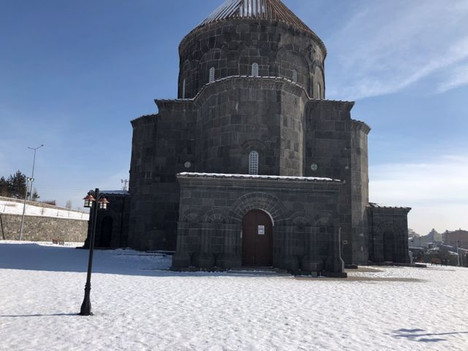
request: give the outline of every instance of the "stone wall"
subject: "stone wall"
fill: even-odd
[[[130,171],[130,189],[131,195],[128,234],[128,246],[137,249],[155,249],[174,250],[176,243],[176,231],[178,215],[179,191],[176,174],[190,168],[194,162],[195,147],[194,143],[195,119],[194,105],[192,101],[156,100],[160,114],[140,117],[132,122],[133,130],[131,166]]]
[[[369,203],[369,187],[368,164],[368,141],[367,136],[371,129],[363,122],[351,120],[351,160],[350,164],[351,176],[351,198],[352,204],[351,208],[352,222],[352,231],[351,235],[352,241],[350,242],[352,253],[353,263],[360,264],[366,264],[369,258],[368,245],[369,240],[367,226],[367,215],[366,211]]]
[[[327,177],[343,180],[345,183],[341,192],[340,203],[340,214],[341,232],[343,244],[343,258],[346,263],[362,263],[355,260],[352,250],[352,239],[353,227],[351,210],[354,205],[354,200],[352,194],[352,182],[358,179],[351,179],[351,173],[355,168],[351,154],[352,145],[351,144],[352,126],[351,112],[354,102],[319,100],[310,100],[307,104],[305,114],[306,131],[305,136],[305,167],[304,176]]]
[[[23,237],[21,239],[31,241],[48,241],[57,240],[67,242],[82,242],[86,239],[88,222],[89,221],[79,220],[34,216],[24,216]],[[4,214],[0,214],[1,219],[0,234],[0,239],[11,240],[18,240],[20,237],[21,215]]]
[[[257,151],[259,155],[259,174],[265,174],[301,176],[303,172],[303,109],[308,98],[303,88],[283,78],[247,77],[233,77],[207,85],[193,100],[156,100],[160,114],[144,116],[132,122],[133,129],[132,156],[130,174],[130,191],[132,195],[130,211],[128,245],[137,249],[175,249],[179,199],[179,185],[176,181],[176,174],[184,171],[214,173],[248,173],[249,152]]]
[[[254,63],[258,64],[258,76],[283,77],[297,82],[308,92],[309,96],[319,99],[325,96],[324,62],[326,54],[326,50],[322,41],[313,33],[298,29],[281,22],[260,20],[236,19],[216,22],[195,29],[184,38],[179,46],[180,62],[179,89],[178,98],[193,98],[209,80],[209,70],[215,68],[214,80],[232,76],[243,76],[252,75],[252,67]]]
[[[250,151],[257,151],[259,155],[259,174],[302,176],[303,146],[303,130],[302,123],[303,107],[307,98],[304,89],[282,78],[246,77],[233,77],[207,85],[194,101],[199,108],[197,121],[196,158],[191,172],[223,173],[248,174],[248,158]]]
[[[272,258],[273,266],[292,271],[300,270],[310,272],[326,271],[335,274],[343,274],[343,262],[340,255],[339,222],[339,194],[342,183],[337,181],[306,178],[227,175],[210,175],[191,173],[181,173],[178,177],[181,188],[181,199],[178,229],[177,251],[172,263],[175,269],[182,269],[192,266],[209,269],[215,266],[226,269],[241,266],[243,261],[242,240],[243,218],[253,210],[261,210],[269,215],[273,224],[273,239]]]

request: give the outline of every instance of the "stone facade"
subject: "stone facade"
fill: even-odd
[[[208,269],[214,267],[223,268],[242,267],[243,251],[242,245],[243,235],[243,220],[250,211],[260,209],[269,215],[272,223],[272,232],[273,243],[270,254],[273,266],[292,271],[323,272],[338,274],[343,272],[343,262],[340,255],[340,224],[338,220],[340,189],[344,183],[335,180],[318,178],[204,174],[190,173],[182,173],[177,176],[181,187],[177,251],[173,261],[173,268],[182,268],[194,266]]]
[[[23,227],[23,240],[30,241],[51,241],[56,240],[66,242],[83,242],[87,235],[88,221],[59,218],[44,217],[38,216],[25,216]],[[0,214],[1,239],[8,240],[18,240],[20,236],[21,215],[4,214]]]
[[[409,209],[384,210],[369,206],[367,124],[350,118],[353,102],[325,100],[324,61],[327,53],[323,41],[278,0],[236,0],[224,4],[184,38],[179,46],[180,64],[178,100],[155,100],[160,113],[141,117],[132,121],[133,133],[128,212],[128,228],[122,227],[129,246],[139,249],[178,250],[173,262],[176,268],[192,265],[203,268],[216,265],[228,268],[243,263],[241,234],[244,221],[232,206],[253,194],[263,194],[285,209],[284,215],[275,217],[261,200],[255,200],[249,210],[264,212],[273,218],[273,265],[289,269],[328,270],[331,274],[342,270],[341,259],[350,264],[362,264],[391,257],[394,261],[407,262],[407,248],[401,239],[407,235],[406,217]],[[243,178],[242,174],[273,176],[280,178]],[[208,221],[211,213],[222,216],[222,223]],[[328,225],[319,226],[323,212],[328,212]],[[334,188],[328,197],[323,197],[323,188]],[[340,179],[339,186],[324,179]],[[391,255],[383,252],[392,247]],[[390,237],[396,242],[390,247]],[[393,236],[386,233],[395,229]]]

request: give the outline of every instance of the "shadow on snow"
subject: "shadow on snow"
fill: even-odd
[[[87,272],[88,262],[89,250],[77,249],[73,247],[53,246],[44,246],[36,243],[12,244],[2,244],[0,241],[0,269],[25,270],[59,272],[74,272],[83,273]],[[147,255],[143,252],[139,252],[131,250],[94,250],[92,273],[132,275],[141,276],[184,276],[184,274],[170,271],[171,258],[164,255]]]
[[[46,246],[39,243],[4,243],[0,242],[0,269],[24,270],[58,272],[70,272],[87,273],[89,250],[63,246]],[[186,272],[170,271],[172,260],[171,255],[153,254],[131,250],[119,249],[115,250],[94,250],[92,274],[111,274],[137,276],[172,277],[208,277],[227,276],[232,277],[237,276],[258,278],[259,274],[238,274],[231,272],[208,272],[204,271]],[[271,277],[278,277],[274,275],[264,275]]]
[[[462,332],[456,332],[434,333],[429,333],[422,329],[400,329],[393,332],[393,338],[405,338],[412,341],[429,343],[445,341],[447,340],[440,336],[446,336],[462,334],[468,334],[468,331]]]

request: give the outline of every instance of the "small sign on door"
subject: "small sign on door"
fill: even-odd
[[[265,226],[263,225],[258,225],[258,235],[265,235]]]

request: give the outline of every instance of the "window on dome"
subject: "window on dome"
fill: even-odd
[[[252,175],[258,175],[259,154],[255,151],[251,151],[249,155],[249,174]]]
[[[182,99],[185,99],[186,93],[186,79],[184,79],[182,85]]]
[[[211,67],[209,71],[209,83],[211,83],[215,81],[215,68],[213,67]]]
[[[293,70],[292,73],[292,78],[293,82],[297,83],[298,78],[298,74],[296,70]]]
[[[252,69],[251,74],[252,76],[257,77],[259,76],[259,67],[258,63],[253,63],[252,65]]]

